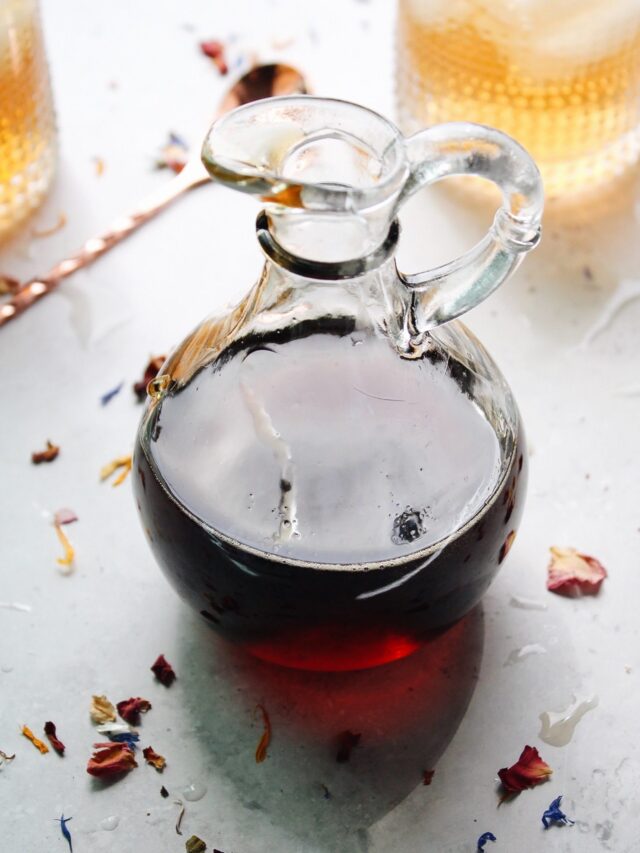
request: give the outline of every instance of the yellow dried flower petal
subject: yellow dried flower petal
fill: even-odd
[[[93,695],[90,711],[91,718],[95,723],[102,724],[115,721],[117,719],[115,706],[109,701],[105,695]]]
[[[64,550],[64,556],[56,559],[59,566],[71,568],[75,557],[75,551],[66,534],[59,523],[55,522],[54,526],[57,535]]]
[[[43,754],[48,753],[50,748],[46,745],[43,741],[39,740],[27,726],[23,725],[21,732],[27,739],[31,741],[36,748]]]
[[[123,469],[119,476],[113,481],[112,486],[118,486],[124,481],[131,470],[132,466],[132,459],[131,455],[118,457],[103,467],[100,472],[100,479],[103,481],[112,475],[116,471],[122,468]]]

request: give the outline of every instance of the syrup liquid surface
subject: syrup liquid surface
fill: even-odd
[[[450,376],[442,363],[402,361],[384,340],[356,335],[316,335],[240,353],[218,370],[208,368],[200,372],[183,391],[162,401],[156,424],[160,429],[150,451],[157,469],[172,494],[199,520],[242,544],[283,557],[326,564],[376,563],[420,550],[450,535],[475,515],[491,495],[501,474],[498,438],[481,411]]]

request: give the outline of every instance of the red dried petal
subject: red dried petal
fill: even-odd
[[[55,750],[61,755],[63,755],[65,750],[65,745],[58,739],[56,732],[56,727],[54,723],[49,721],[44,724],[44,732]]]
[[[228,71],[228,66],[225,57],[225,48],[222,42],[215,40],[200,42],[199,46],[202,53],[206,56],[212,59],[218,70],[221,75],[225,75]]]
[[[498,771],[499,778],[506,792],[511,793],[517,793],[533,787],[546,781],[553,772],[549,765],[541,758],[536,748],[526,745],[517,762],[509,768],[504,768]]]
[[[144,372],[142,379],[133,384],[133,389],[139,401],[142,402],[146,399],[147,387],[150,381],[156,378],[166,359],[165,355],[153,356],[146,366]]]
[[[126,772],[138,766],[132,750],[125,744],[112,742],[94,744],[94,753],[87,764],[87,772],[91,775],[96,777],[111,776]]]
[[[32,452],[31,459],[33,464],[40,464],[44,462],[52,462],[58,455],[61,449],[48,440],[46,441],[47,446],[44,451],[36,452]]]
[[[154,766],[157,771],[162,772],[166,764],[166,759],[161,755],[155,752],[155,750],[150,746],[143,748],[143,757],[145,758],[146,762]]]
[[[153,707],[149,701],[140,697],[133,697],[117,703],[116,707],[121,717],[127,722],[133,725],[138,725],[140,718],[140,713],[145,713]]]
[[[161,653],[152,666],[151,670],[157,678],[164,686],[169,687],[177,677],[171,665]]]
[[[423,770],[423,784],[426,786],[430,785],[435,774],[435,770]]]
[[[547,589],[563,595],[596,594],[599,590],[603,580],[607,577],[607,572],[603,565],[596,559],[590,556],[579,553],[575,548],[567,548],[551,547],[551,560],[548,567]]]

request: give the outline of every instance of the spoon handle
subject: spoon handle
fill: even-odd
[[[118,217],[102,235],[88,239],[78,251],[55,265],[43,276],[31,280],[21,285],[13,294],[11,298],[0,306],[0,327],[16,317],[36,302],[56,288],[61,281],[79,269],[87,266],[123,240],[185,192],[210,181],[207,174],[184,174],[191,170],[185,168],[182,173],[176,175],[163,186],[151,194],[134,209],[125,215]]]

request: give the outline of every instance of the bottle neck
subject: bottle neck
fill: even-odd
[[[379,240],[374,244],[367,233],[367,239],[363,238],[362,230],[345,228],[347,223],[343,220],[340,227],[324,218],[316,224],[307,215],[306,224],[309,230],[298,228],[294,232],[286,230],[285,217],[291,220],[292,216],[276,218],[262,210],[256,221],[257,236],[262,249],[270,260],[287,271],[308,279],[331,280],[345,280],[365,274],[380,267],[395,253],[399,238],[400,228],[397,220],[386,226]],[[285,242],[281,239],[284,230]]]

